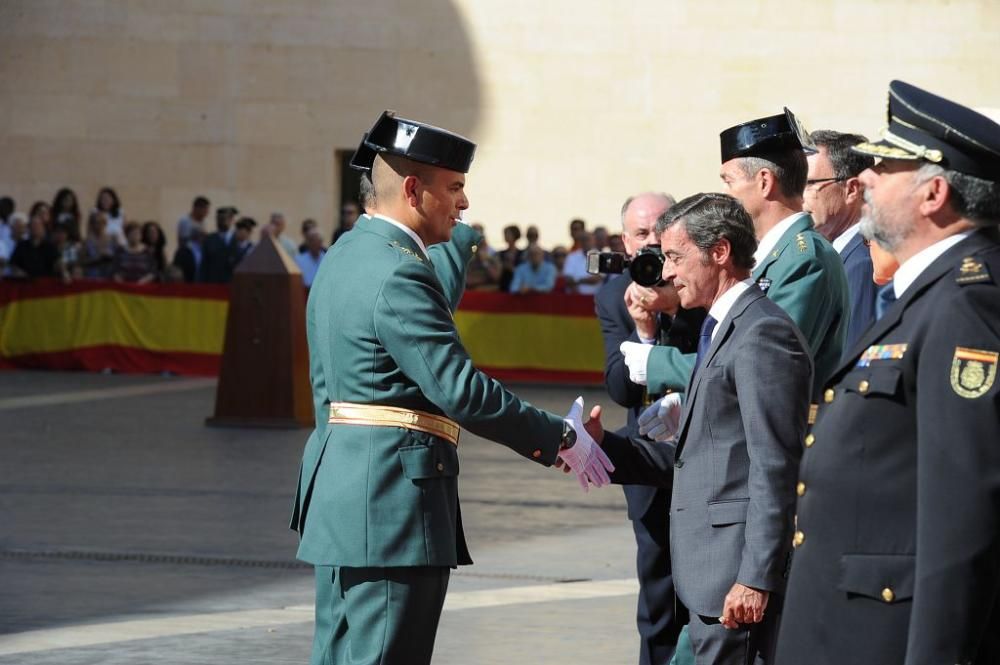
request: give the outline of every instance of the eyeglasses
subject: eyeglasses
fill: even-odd
[[[848,178],[842,177],[831,177],[829,178],[807,179],[805,184],[806,188],[813,187],[817,185],[821,185],[825,183],[834,182],[842,182]]]

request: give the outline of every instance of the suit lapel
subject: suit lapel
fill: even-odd
[[[855,234],[855,235],[848,243],[840,254],[843,262],[846,262],[848,258],[861,248],[864,248],[864,239],[859,232]]]
[[[708,365],[735,330],[736,322],[751,304],[764,297],[764,293],[756,288],[750,287],[739,296],[722,322],[718,325],[717,332],[699,367],[689,381],[687,395],[678,429],[678,444],[675,458],[679,458],[685,442],[687,428],[690,422],[690,415],[698,395],[704,373],[700,370]]]
[[[858,357],[875,341],[881,338],[898,324],[909,304],[920,297],[929,287],[953,270],[958,263],[959,257],[972,254],[985,248],[995,246],[996,242],[988,231],[979,231],[953,246],[932,262],[907,289],[901,298],[860,338],[832,376],[838,376],[846,369],[853,367]]]
[[[796,235],[813,228],[813,220],[807,213],[799,217],[779,239],[773,250],[755,267],[752,273],[752,279],[757,282],[766,275],[769,266],[776,261],[790,244]]]

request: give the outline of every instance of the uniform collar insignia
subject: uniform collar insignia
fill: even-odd
[[[411,256],[421,262],[423,262],[424,258],[409,248],[396,241],[392,241],[392,245],[396,247],[405,254]]]

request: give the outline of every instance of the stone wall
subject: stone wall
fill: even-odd
[[[351,150],[382,108],[462,132],[481,145],[469,180],[470,218],[485,222],[495,244],[505,223],[539,224],[544,245],[564,242],[570,217],[617,228],[617,211],[626,195],[642,189],[664,189],[678,196],[718,187],[718,132],[727,126],[790,106],[811,129],[823,127],[875,134],[883,124],[887,83],[898,77],[974,106],[1000,107],[1000,78],[996,74],[1000,3],[989,0],[716,0],[569,1],[477,0],[3,0],[0,10],[0,191],[15,196],[21,211],[69,184],[89,209],[98,188],[108,183],[120,192],[129,218],[161,220],[172,239],[174,224],[196,194],[206,194],[215,205],[234,204],[261,222],[272,209],[286,212],[294,235],[303,217],[315,217],[330,231],[341,200],[336,150]]]

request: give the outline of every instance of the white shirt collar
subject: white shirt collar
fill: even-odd
[[[381,219],[395,226],[404,232],[413,239],[421,251],[424,257],[428,257],[427,249],[422,241],[415,231],[401,223],[383,214],[377,213],[371,216],[373,217]]]
[[[906,290],[920,275],[932,263],[947,250],[971,235],[973,231],[967,231],[950,236],[931,245],[911,257],[899,267],[893,277],[893,287],[897,299],[901,298]]]
[[[784,234],[799,218],[807,214],[803,212],[797,212],[781,221],[769,230],[759,242],[758,247],[754,254],[757,266],[759,266],[773,249]]]
[[[835,250],[840,254],[859,232],[860,223],[856,223],[847,229],[833,240],[832,244]]]
[[[756,286],[752,279],[747,279],[739,282],[731,287],[720,296],[712,305],[709,310],[709,315],[716,320],[717,323],[712,333],[713,341],[719,329],[719,325],[726,317],[739,297],[750,287]]]

